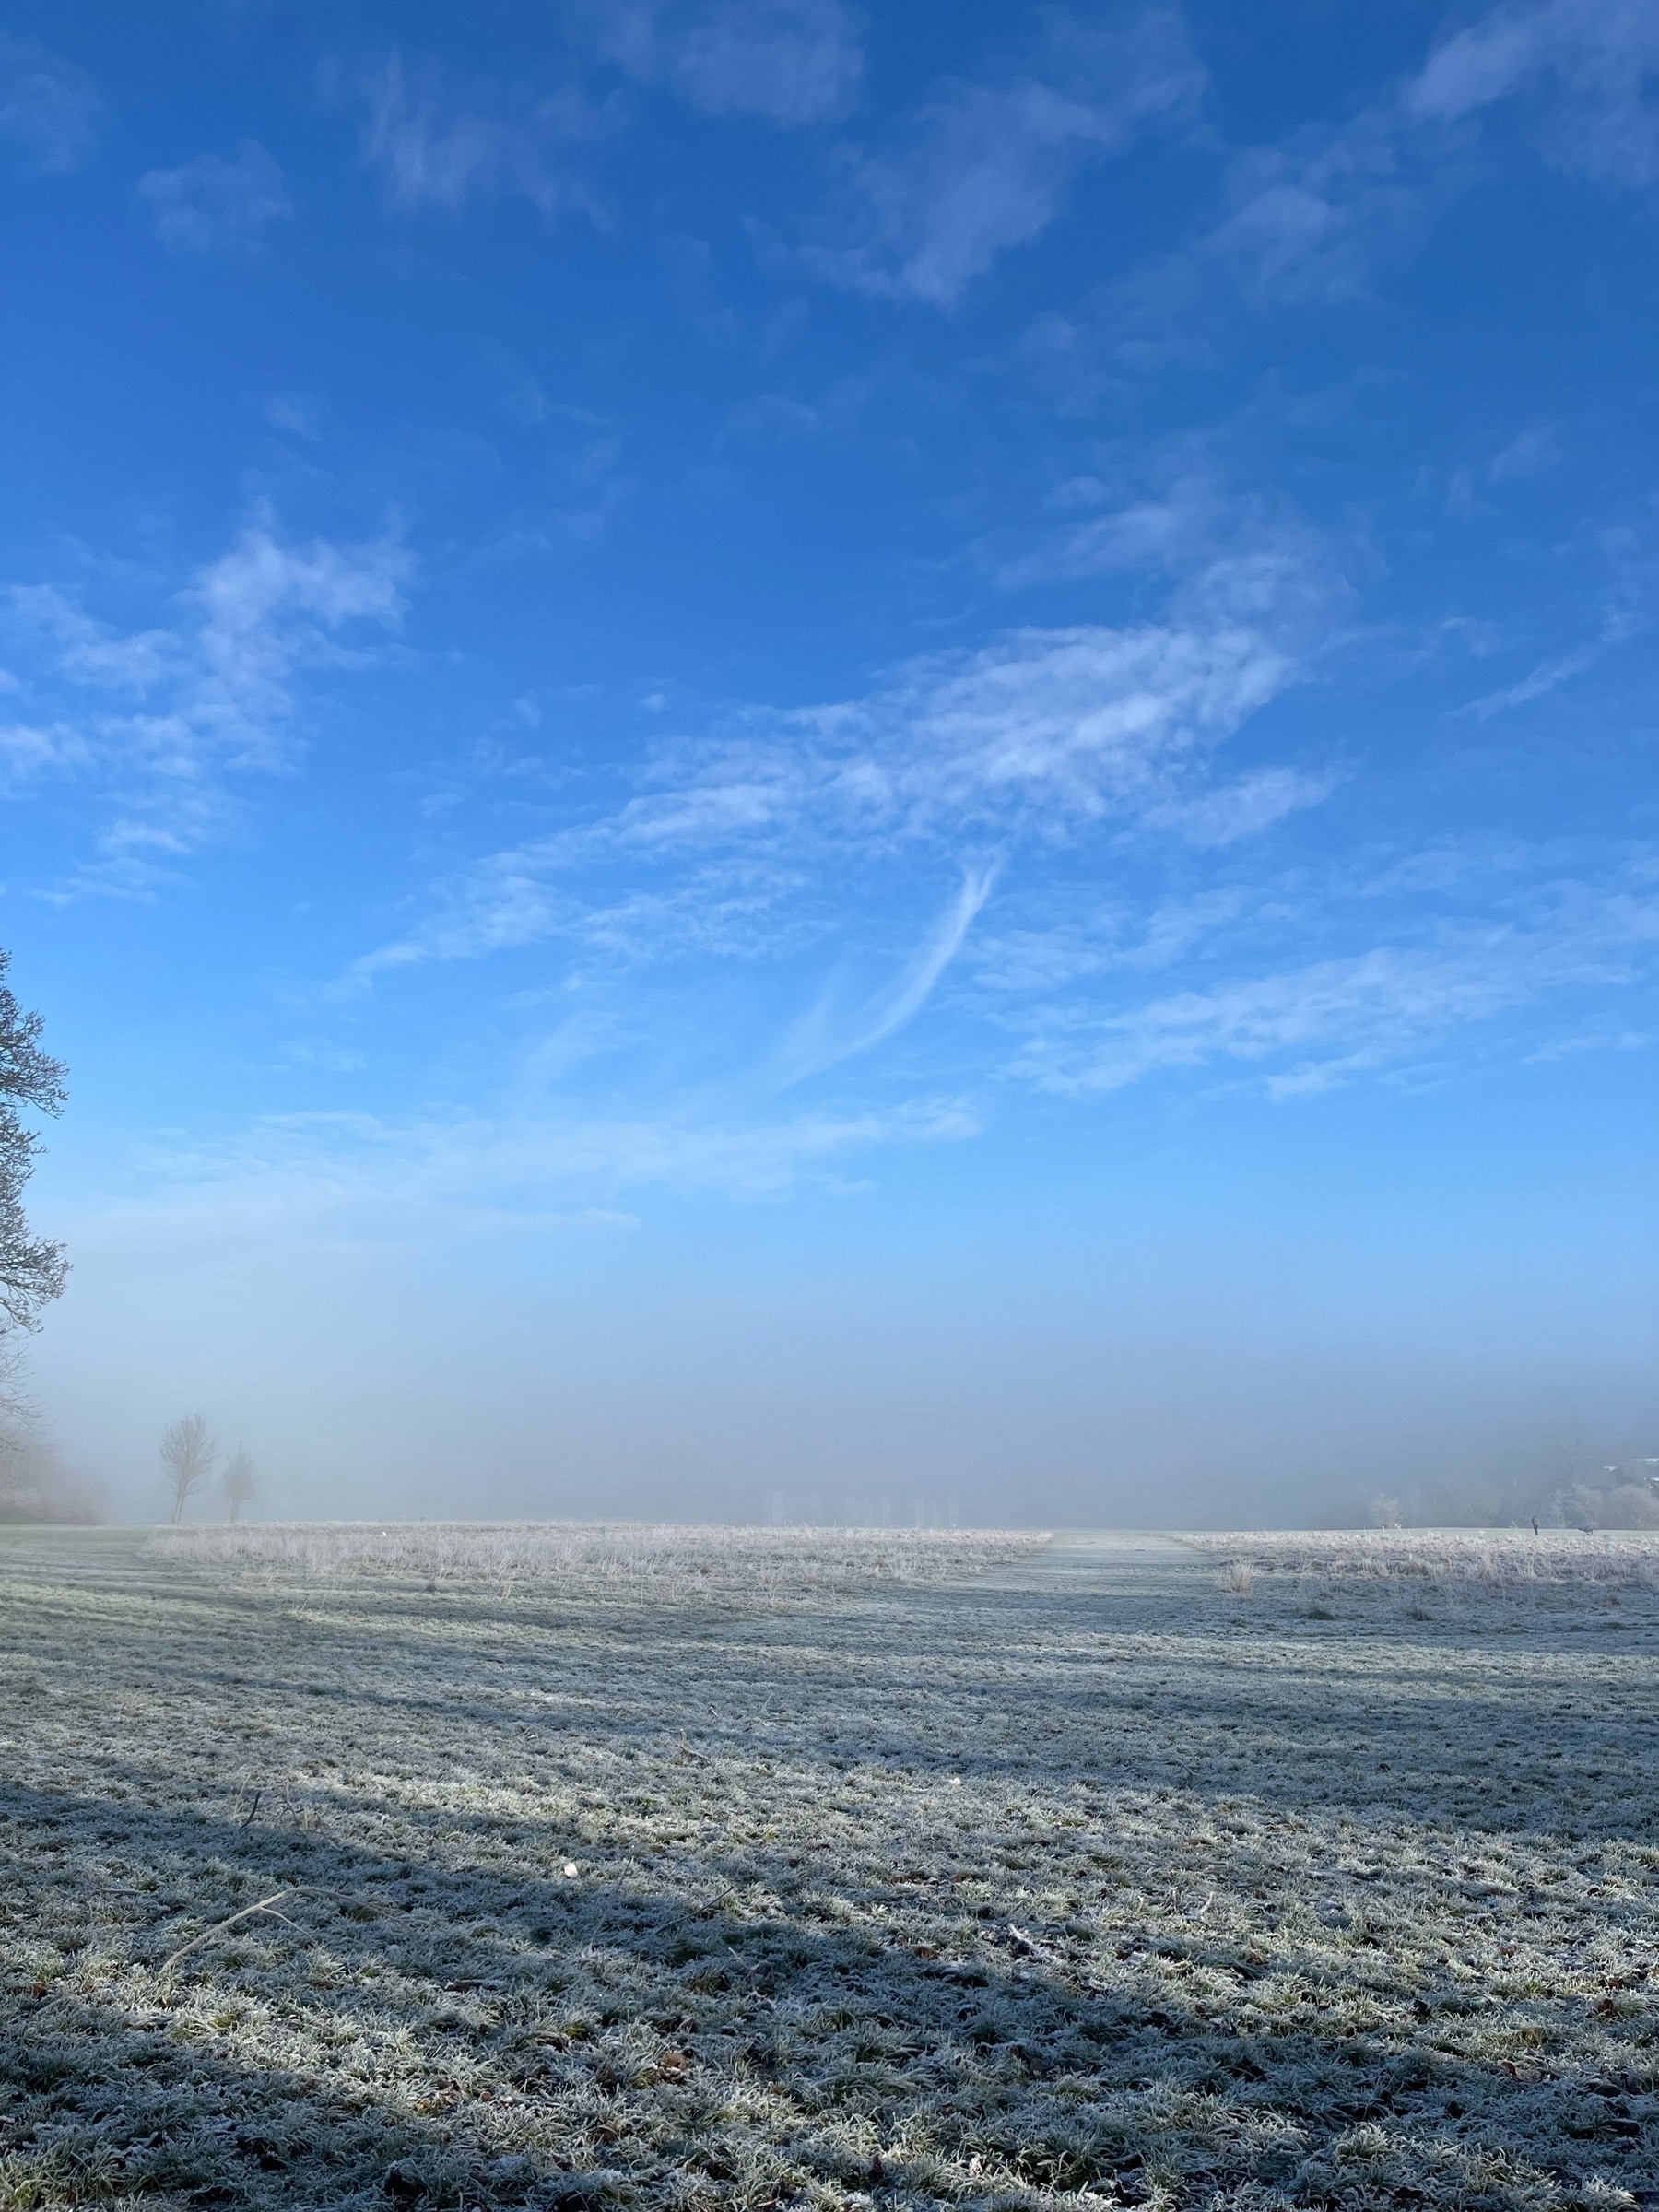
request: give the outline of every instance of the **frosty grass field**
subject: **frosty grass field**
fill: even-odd
[[[407,1529],[0,1532],[4,1702],[0,2209],[68,2205],[456,2207],[1057,2206],[1545,2207],[1659,2204],[1654,1803],[1658,1545],[1653,1538],[1371,1536],[1056,1544],[985,1535]]]

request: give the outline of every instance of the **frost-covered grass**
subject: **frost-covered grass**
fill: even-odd
[[[1204,1552],[1141,1553],[1063,1580],[1032,1566],[948,1583],[859,1582],[761,1592],[573,1580],[535,1590],[242,1575],[117,1531],[0,1532],[0,1900],[5,1907],[0,2206],[872,2206],[1453,2207],[1532,2212],[1657,2201],[1656,1832],[1650,1771],[1659,1691],[1659,1601],[1643,1589],[1466,1582],[1446,1601],[1409,1578],[1355,1579],[1313,1608],[1295,1574],[1226,1592]]]
[[[630,1587],[667,1598],[726,1590],[779,1592],[876,1581],[937,1582],[1010,1564],[1049,1541],[1042,1534],[976,1530],[702,1527],[670,1524],[312,1524],[169,1528],[151,1536],[148,1548],[158,1558],[213,1571],[220,1578],[335,1584],[385,1579],[536,1590]]]
[[[1180,1542],[1218,1556],[1225,1565],[1271,1572],[1345,1578],[1409,1578],[1457,1583],[1590,1583],[1659,1589],[1659,1530],[1577,1531],[1547,1528],[1535,1535],[1529,1529],[1439,1529],[1205,1534],[1182,1536]]]

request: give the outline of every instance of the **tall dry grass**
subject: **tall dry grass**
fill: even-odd
[[[560,1585],[649,1592],[661,1596],[946,1581],[1014,1563],[1048,1542],[1047,1535],[988,1530],[941,1531],[714,1527],[658,1524],[324,1524],[308,1523],[159,1530],[146,1547],[152,1557],[223,1578],[330,1586],[371,1581],[533,1590]]]
[[[1628,1530],[1585,1533],[1553,1528],[1535,1535],[1528,1528],[1272,1532],[1185,1535],[1179,1540],[1245,1571],[1374,1581],[1399,1579],[1503,1585],[1583,1583],[1659,1589],[1659,1531]]]

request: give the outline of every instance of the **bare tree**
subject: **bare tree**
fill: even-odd
[[[163,1431],[159,1450],[164,1475],[172,1490],[171,1524],[181,1524],[188,1500],[204,1487],[218,1455],[218,1447],[201,1414],[193,1414],[171,1422]]]
[[[63,1291],[68,1266],[60,1242],[32,1237],[22,1206],[22,1194],[40,1147],[40,1138],[22,1124],[20,1109],[55,1116],[65,1101],[65,1068],[41,1049],[41,1016],[22,1011],[4,979],[10,967],[10,954],[0,949],[0,1393],[4,1393],[5,1369],[9,1365],[7,1337],[38,1327],[41,1309]]]
[[[239,1521],[241,1510],[258,1494],[258,1483],[253,1458],[240,1442],[227,1463],[222,1478],[222,1484],[233,1524]]]

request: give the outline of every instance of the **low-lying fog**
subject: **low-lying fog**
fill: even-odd
[[[819,1205],[815,1246],[782,1207],[712,1209],[689,1228],[583,1226],[536,1240],[453,1240],[400,1253],[347,1243],[300,1245],[253,1233],[151,1249],[132,1234],[80,1237],[74,1284],[35,1347],[36,1390],[62,1459],[118,1519],[160,1517],[166,1508],[155,1450],[164,1422],[198,1410],[227,1449],[244,1442],[261,1472],[256,1515],[635,1516],[935,1521],[1024,1525],[1274,1525],[1400,1514],[1474,1523],[1537,1510],[1574,1485],[1606,1488],[1606,1464],[1659,1452],[1646,1306],[1628,1278],[1594,1284],[1478,1241],[1405,1265],[1383,1251],[1147,1238],[1008,1234],[931,1250],[850,1219]],[[192,1517],[223,1512],[209,1495]]]

